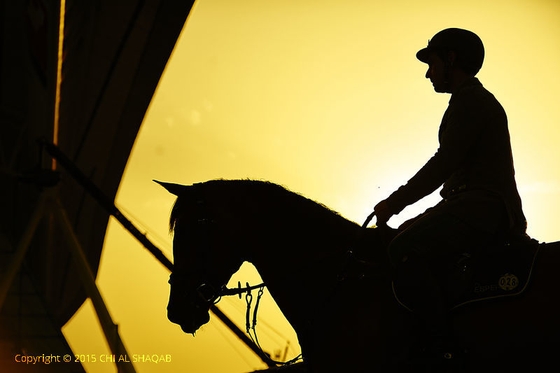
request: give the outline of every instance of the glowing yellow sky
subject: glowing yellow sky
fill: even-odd
[[[199,0],[182,34],[144,121],[119,190],[117,203],[171,258],[171,239],[167,232],[167,218],[174,198],[150,180],[157,179],[189,184],[216,178],[250,178],[271,180],[325,204],[351,220],[361,223],[374,205],[411,177],[437,149],[437,128],[450,96],[435,93],[424,75],[427,66],[415,60],[415,54],[435,32],[451,26],[475,30],[485,42],[487,56],[478,78],[500,101],[508,113],[518,183],[529,225],[529,234],[541,241],[557,241],[560,235],[555,229],[555,214],[560,206],[560,109],[557,103],[560,96],[560,2],[555,0],[454,1],[293,0]],[[264,366],[214,318],[194,339],[166,320],[168,272],[117,223],[110,223],[97,282],[131,354],[171,354],[171,364],[136,363],[137,372],[246,372]],[[64,330],[75,353],[101,355],[109,353],[88,302]],[[261,309],[261,343],[268,352],[282,351],[290,340],[289,358],[298,354],[297,339],[269,297]],[[227,298],[219,306],[242,327],[244,323],[244,302]],[[393,227],[438,200],[434,195],[389,221]],[[85,364],[89,372],[116,372],[112,364]],[[258,278],[249,265],[234,280],[256,282]]]

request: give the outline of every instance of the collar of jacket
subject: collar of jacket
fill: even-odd
[[[481,82],[475,77],[470,77],[463,82],[451,96],[450,101],[449,99],[449,104],[451,104],[461,92],[470,87],[478,86],[482,86]]]

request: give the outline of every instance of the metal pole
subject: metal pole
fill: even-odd
[[[90,179],[86,177],[76,165],[55,145],[44,139],[40,139],[40,144],[44,146],[46,151],[62,165],[67,171],[99,204],[103,208],[111,215],[115,217],[122,225],[126,229],[147,249],[156,257],[156,259],[170,271],[173,271],[173,263],[164,255],[162,251],[158,248],[127,219],[114,204]],[[251,339],[246,336],[244,332],[231,321],[217,306],[213,305],[209,310],[217,317],[248,347],[259,356],[264,363],[271,367],[270,359]]]
[[[262,350],[244,333],[216,306],[212,305],[209,310],[222,321],[239,339],[243,342],[269,367],[275,367],[277,366],[266,353]]]
[[[172,270],[172,263],[163,253],[160,249],[153,244],[148,238],[137,229],[131,221],[127,219],[115,205],[113,201],[109,198],[86,176],[80,170],[57,146],[42,138],[39,143],[44,146],[46,151],[62,165],[71,176],[84,188],[86,192],[94,198],[99,204],[103,208],[111,215],[115,217],[122,225],[126,229],[167,268]]]
[[[86,258],[85,254],[68,218],[64,209],[61,205],[58,200],[55,211],[61,223],[66,238],[67,238],[73,259],[84,286],[88,295],[91,300],[111,351],[114,355],[118,356],[115,360],[119,372],[128,373],[135,373],[135,369],[129,358],[123,359],[120,358],[121,355],[129,356],[125,347],[118,333],[118,326],[114,324],[100,292],[95,282],[95,278]]]

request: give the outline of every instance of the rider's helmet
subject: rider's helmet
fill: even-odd
[[[429,52],[445,53],[449,51],[454,51],[457,55],[456,64],[469,74],[476,75],[482,66],[484,58],[484,47],[481,39],[474,33],[467,30],[456,28],[449,28],[439,32],[428,42],[428,46],[417,52],[416,56],[421,62],[428,63]]]

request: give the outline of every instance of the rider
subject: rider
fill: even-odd
[[[483,64],[484,48],[482,41],[475,33],[464,29],[450,28],[438,32],[415,56],[429,66],[425,77],[430,79],[436,92],[452,94],[439,129],[439,147],[435,154],[408,182],[374,207],[378,225],[384,225],[391,217],[443,185],[440,202],[417,217],[402,224],[397,237],[389,245],[388,252],[391,262],[396,269],[400,286],[408,287],[412,295],[411,304],[413,310],[425,328],[428,350],[436,359],[440,359],[451,346],[451,329],[448,324],[444,292],[437,275],[437,262],[448,256],[459,254],[477,247],[491,238],[509,239],[513,237],[526,238],[526,224],[516,183],[506,113],[494,96],[486,90],[475,76]]]

